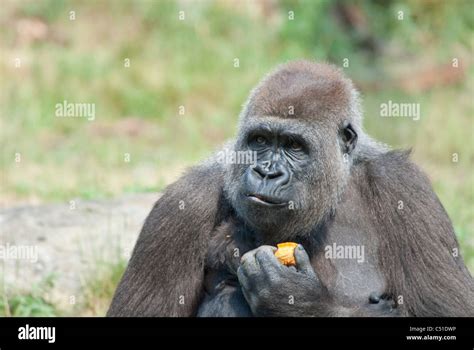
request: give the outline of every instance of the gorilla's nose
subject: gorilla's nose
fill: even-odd
[[[288,172],[283,165],[278,163],[274,163],[269,166],[268,164],[257,164],[254,168],[253,166],[253,170],[261,179],[274,180],[280,182],[284,182],[288,180],[289,176]]]
[[[283,176],[283,171],[279,168],[273,165],[271,167],[265,166],[261,164],[259,164],[254,167],[253,168],[254,172],[258,174],[261,178],[274,179]]]

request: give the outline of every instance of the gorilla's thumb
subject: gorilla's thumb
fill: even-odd
[[[297,270],[303,273],[308,274],[314,274],[314,271],[307,253],[301,244],[297,244],[299,245],[295,248],[294,255],[295,257]]]

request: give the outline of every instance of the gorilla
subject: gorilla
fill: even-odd
[[[451,221],[424,174],[410,161],[408,151],[392,150],[369,137],[363,130],[358,94],[351,81],[335,66],[307,61],[294,61],[282,65],[265,77],[251,93],[241,113],[238,136],[213,156],[189,171],[166,189],[146,219],[127,268],[115,293],[107,316],[384,316],[474,316],[474,281],[459,254],[459,248]],[[274,255],[276,244],[288,241],[298,243],[295,253],[296,266],[284,266]],[[224,151],[228,154],[249,154],[254,160],[244,162],[238,156],[222,161]],[[360,253],[357,260],[350,253],[355,246]]]

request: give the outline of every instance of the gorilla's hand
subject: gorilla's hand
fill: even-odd
[[[276,248],[271,246],[262,246],[247,253],[242,257],[240,266],[238,270],[238,277],[244,295],[252,311],[255,316],[317,316],[320,306],[327,303],[327,290],[321,284],[311,265],[309,257],[302,246],[298,245],[295,251],[296,267],[288,267],[280,263],[274,255]]]

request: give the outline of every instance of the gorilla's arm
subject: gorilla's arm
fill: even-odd
[[[474,316],[474,282],[461,257],[458,243],[450,220],[445,210],[434,192],[428,179],[408,158],[410,152],[393,151],[381,155],[368,164],[365,185],[362,191],[376,221],[380,237],[379,259],[382,271],[388,284],[386,293],[404,302],[397,306],[407,316]]]
[[[175,183],[167,188],[162,196],[157,202],[146,220],[135,247],[128,266],[117,289],[109,310],[106,316],[191,316],[196,313],[199,300],[201,296],[204,271],[204,262],[210,233],[213,229],[218,211],[218,204],[222,189],[223,178],[221,165],[208,163],[192,169]]]

